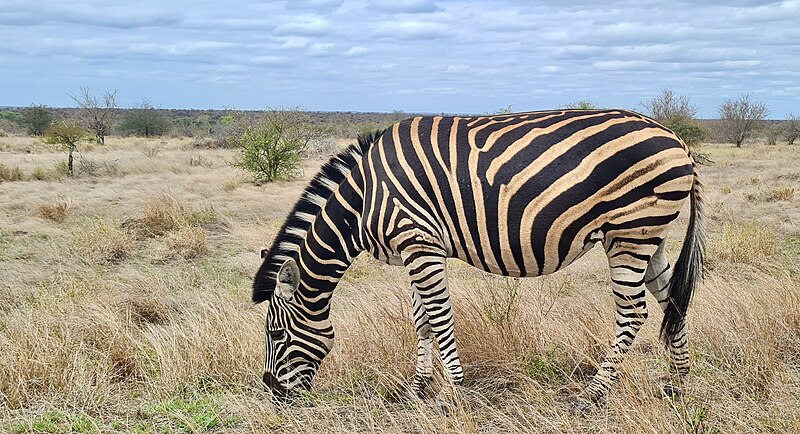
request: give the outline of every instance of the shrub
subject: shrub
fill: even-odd
[[[22,115],[21,123],[26,127],[28,134],[36,136],[42,136],[48,128],[52,122],[52,117],[45,105],[32,105]]]
[[[56,222],[63,222],[71,212],[73,208],[72,200],[58,200],[54,203],[50,204],[43,204],[36,208],[36,214],[38,217]]]
[[[19,181],[23,179],[23,173],[19,167],[10,167],[3,165],[5,164],[0,163],[0,182],[6,182]]]
[[[239,159],[233,164],[237,167],[250,173],[255,182],[268,182],[291,179],[300,175],[301,154],[306,148],[310,142],[321,138],[324,134],[321,129],[312,125],[309,121],[306,114],[295,108],[286,110],[278,109],[269,110],[266,115],[256,122],[246,122],[241,126],[239,134],[233,140],[239,149]]]
[[[709,133],[707,129],[703,127],[695,120],[690,118],[680,116],[669,119],[664,122],[664,126],[670,129],[684,141],[688,146],[693,147],[699,144],[708,137]]]
[[[125,134],[143,137],[161,136],[169,132],[171,126],[167,117],[162,111],[157,109],[147,100],[143,100],[138,106],[128,111],[119,127],[120,131]]]

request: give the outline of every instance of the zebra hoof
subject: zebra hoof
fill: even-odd
[[[680,387],[669,383],[663,386],[662,391],[662,396],[667,397],[673,399],[680,398],[683,393]]]
[[[591,413],[594,409],[594,405],[590,402],[580,398],[576,398],[570,405],[570,411],[575,415],[587,415]]]

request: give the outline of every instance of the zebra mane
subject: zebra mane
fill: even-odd
[[[379,130],[365,136],[358,134],[357,145],[352,145],[329,160],[311,180],[289,214],[286,220],[278,232],[270,248],[261,252],[264,260],[255,277],[253,286],[252,301],[256,303],[270,300],[275,289],[277,273],[283,263],[290,258],[297,259],[297,255],[304,240],[307,231],[322,208],[334,192],[373,144],[379,140],[384,131]]]

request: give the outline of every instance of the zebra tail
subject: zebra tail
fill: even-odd
[[[690,195],[690,211],[689,222],[686,235],[669,284],[668,301],[660,331],[661,336],[665,344],[669,346],[671,337],[675,336],[683,326],[688,307],[697,284],[702,277],[705,246],[705,231],[703,209],[702,184],[699,179],[695,165],[693,186]]]

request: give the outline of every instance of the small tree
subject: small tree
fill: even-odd
[[[145,137],[158,136],[165,134],[169,131],[171,126],[169,121],[162,111],[155,108],[147,99],[143,99],[141,103],[136,107],[129,110],[122,122],[120,129],[123,133]]]
[[[92,95],[89,87],[81,87],[81,92],[78,96],[71,94],[68,95],[73,99],[80,109],[80,119],[84,126],[95,134],[95,139],[97,144],[104,144],[105,137],[109,134],[110,128],[116,117],[118,108],[116,94],[116,90],[110,90],[104,93],[102,97],[102,103],[96,96]]]
[[[32,105],[24,112],[22,120],[23,125],[26,127],[28,134],[36,136],[42,136],[52,122],[52,116],[45,105]]]
[[[663,89],[660,95],[654,97],[648,101],[641,103],[648,115],[671,130],[689,146],[694,146],[705,140],[708,135],[708,130],[702,127],[695,119],[698,109],[691,102],[689,97],[684,95],[677,95],[670,89]]]
[[[305,114],[297,108],[289,109],[270,109],[260,120],[248,121],[241,114],[223,118],[239,123],[238,132],[232,140],[239,149],[240,155],[234,165],[250,173],[256,182],[268,182],[291,179],[300,175],[301,155],[311,141],[321,139],[324,133],[321,129],[311,124]]]
[[[794,143],[800,136],[800,117],[790,114],[787,118],[785,122],[786,124],[784,130],[785,138],[788,145],[794,145]]]
[[[82,140],[86,138],[87,132],[83,126],[78,121],[72,120],[62,120],[54,123],[45,131],[43,139],[45,143],[62,147],[68,151],[68,159],[67,164],[68,172],[71,177],[74,173],[73,166],[73,154],[77,149],[78,143]]]
[[[750,95],[746,94],[736,99],[727,99],[718,107],[718,111],[721,122],[722,133],[727,141],[735,143],[737,147],[741,147],[744,141],[750,138],[755,131],[760,127],[760,122],[764,120],[769,113],[768,109],[763,101],[751,99]]]
[[[654,119],[660,122],[665,123],[671,119],[680,118],[695,120],[698,109],[690,101],[690,97],[683,95],[677,95],[670,89],[662,89],[661,94],[647,101],[642,103],[646,113]]]
[[[587,99],[583,99],[585,100],[574,101],[563,105],[561,108],[566,109],[572,109],[589,110],[598,109],[597,105],[592,101]]]

